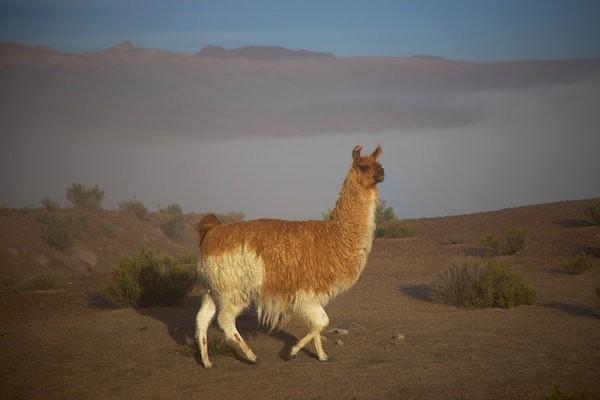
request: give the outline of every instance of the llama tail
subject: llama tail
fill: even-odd
[[[210,229],[214,227],[222,224],[218,218],[213,214],[206,214],[200,221],[197,226],[197,230],[199,235],[199,245],[202,245],[202,243],[206,234]]]

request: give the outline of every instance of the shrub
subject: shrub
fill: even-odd
[[[527,232],[523,229],[514,228],[509,230],[505,233],[504,240],[504,254],[511,255],[516,253],[524,249],[526,242]]]
[[[31,276],[22,282],[18,285],[18,289],[23,290],[47,290],[58,289],[62,288],[66,286],[66,277],[60,273],[51,271],[53,272],[39,272]]]
[[[465,240],[463,236],[457,233],[451,233],[453,234],[449,234],[446,239],[446,243],[452,245],[461,244],[465,242]]]
[[[190,268],[186,268],[179,260],[155,251],[145,250],[133,257],[122,257],[113,271],[111,281],[100,291],[105,300],[115,306],[130,306],[138,308],[161,306],[172,306],[181,301],[192,289],[196,280],[196,275]]]
[[[127,214],[131,214],[135,215],[138,219],[143,220],[146,216],[148,211],[143,202],[135,200],[123,201],[118,204],[120,211]]]
[[[414,228],[409,224],[396,219],[384,222],[377,225],[375,233],[375,237],[388,238],[405,238],[414,236]]]
[[[592,267],[592,259],[590,255],[580,252],[570,259],[563,262],[562,266],[566,273],[571,274],[581,274]]]
[[[55,201],[47,197],[41,200],[41,207],[48,211],[54,211],[60,208],[59,204]]]
[[[66,189],[66,194],[67,200],[77,207],[92,209],[97,209],[101,208],[101,205],[105,192],[99,189],[97,185],[91,188],[87,188],[85,185],[77,183],[73,183],[70,187]]]
[[[535,300],[535,291],[527,285],[518,274],[508,271],[502,264],[465,257],[458,257],[451,262],[447,269],[439,273],[432,282],[431,286],[432,298],[438,302],[468,307],[490,307],[509,308],[523,304],[532,304]]]
[[[488,252],[490,256],[508,255],[512,255],[520,251],[525,247],[527,234],[524,229],[513,228],[506,231],[501,238],[494,235],[487,235],[481,240],[482,244],[488,248]]]
[[[37,220],[46,226],[45,227],[42,237],[48,244],[62,251],[72,246],[74,240],[77,234],[87,226],[87,219],[84,217],[67,216],[57,215],[43,215]]]
[[[592,223],[596,225],[600,225],[600,202],[596,202],[590,206],[586,209],[586,215],[591,219]]]
[[[222,214],[218,214],[216,215],[220,221],[224,224],[226,224],[238,222],[242,221],[246,218],[245,217],[244,213],[238,212],[228,212],[230,213]]]
[[[168,237],[172,239],[176,239],[180,237],[183,226],[184,221],[183,214],[181,207],[177,204],[170,204],[167,208],[163,209],[159,209],[159,218],[160,222],[159,225],[162,230]]]

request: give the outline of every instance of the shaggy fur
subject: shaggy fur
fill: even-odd
[[[210,290],[205,296],[197,318],[197,333],[204,365],[210,367],[206,344],[206,330],[218,308],[218,321],[228,340],[236,344],[251,362],[257,358],[240,336],[235,327],[235,319],[240,312],[252,303],[256,306],[260,321],[272,329],[283,325],[290,316],[298,315],[306,320],[312,331],[292,348],[291,357],[313,338],[319,359],[327,360],[320,341],[320,333],[329,323],[323,307],[338,294],[350,288],[358,279],[366,263],[371,247],[375,226],[374,217],[378,196],[377,184],[383,180],[384,172],[377,160],[381,153],[379,145],[372,155],[360,157],[361,148],[357,146],[353,151],[353,161],[330,219],[326,221],[290,221],[263,219],[222,225],[214,215],[206,215],[198,225],[200,249],[199,272]]]

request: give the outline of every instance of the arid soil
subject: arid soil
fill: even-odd
[[[155,246],[173,254],[196,248],[190,231],[180,243],[170,243],[150,221],[136,222],[113,213],[93,215],[90,225],[97,236],[86,236],[75,243],[98,258],[79,256],[76,249],[63,254],[39,241],[39,229],[32,216],[9,213],[0,216],[1,271],[11,277],[2,286],[0,306],[0,398],[5,399],[476,399],[535,399],[547,394],[555,383],[569,391],[585,387],[592,399],[600,395],[600,318],[594,308],[594,288],[600,286],[600,227],[586,223],[584,211],[591,201],[573,201],[526,207],[479,214],[409,221],[417,232],[412,239],[376,239],[365,272],[355,287],[332,302],[327,308],[332,328],[348,329],[348,335],[326,332],[325,350],[334,361],[319,363],[310,344],[294,361],[284,361],[284,355],[305,329],[296,323],[270,334],[258,326],[252,312],[238,318],[238,327],[262,361],[252,366],[229,354],[211,354],[216,367],[206,371],[189,349],[202,288],[197,288],[180,307],[136,310],[103,308],[93,300],[97,286],[108,279],[109,266],[119,254],[131,254],[146,246]],[[481,237],[515,227],[526,228],[529,242],[520,254],[498,257],[510,270],[520,273],[538,292],[537,304],[509,309],[470,310],[433,303],[429,297],[428,282],[457,254],[479,254]],[[18,292],[11,283],[35,269],[26,266],[38,257],[47,260],[44,265],[70,273],[72,281],[66,289],[43,292]],[[561,261],[574,255],[580,249],[593,256],[594,267],[578,276],[562,273]],[[108,218],[123,231],[104,243],[97,224]],[[462,244],[448,244],[449,234],[462,236]],[[214,325],[209,334],[209,341],[223,336]],[[147,240],[134,239],[133,227]],[[25,267],[21,274],[13,265]]]

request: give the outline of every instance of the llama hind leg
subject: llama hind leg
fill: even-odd
[[[207,341],[207,330],[216,312],[216,306],[209,292],[203,296],[202,305],[196,317],[196,336],[201,353],[202,362],[205,368],[211,368],[212,364],[209,359]]]
[[[327,361],[328,358],[323,349],[320,333],[329,325],[329,319],[325,311],[321,305],[317,304],[311,304],[302,308],[301,313],[310,327],[310,332],[297,342],[297,344],[292,347],[289,357],[294,358],[300,350],[312,340],[314,340],[318,357],[320,361]]]
[[[226,299],[222,299],[217,320],[221,328],[224,332],[226,339],[229,343],[235,343],[248,360],[253,363],[258,363],[258,359],[255,354],[243,339],[237,329],[235,321],[237,317],[244,308],[244,305],[237,304],[237,303]]]

